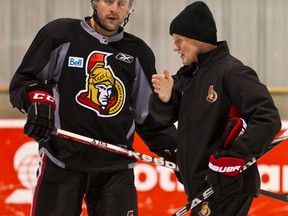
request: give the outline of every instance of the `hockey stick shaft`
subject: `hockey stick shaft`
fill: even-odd
[[[260,190],[260,194],[267,197],[277,200],[285,202],[288,202],[288,196],[287,192],[286,194],[279,194],[268,191],[261,189]]]
[[[209,188],[197,195],[196,198],[195,198],[183,207],[174,213],[172,216],[182,216],[186,214],[189,211],[204,201],[211,196],[214,192],[212,187],[209,187]],[[288,138],[288,130],[286,130],[282,135],[277,138],[273,140],[267,151],[268,152],[280,143]],[[252,165],[257,161],[255,157],[254,157],[244,165],[241,171],[242,172]]]
[[[163,159],[163,158],[158,157],[154,157],[146,154],[142,154],[142,153],[130,150],[108,143],[98,140],[90,138],[74,133],[70,132],[60,129],[53,129],[55,130],[51,133],[54,135],[81,143],[99,148],[126,156],[139,160],[154,164],[168,168],[172,169],[176,171],[180,171],[179,170],[178,166],[174,163]]]

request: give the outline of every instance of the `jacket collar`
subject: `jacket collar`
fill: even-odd
[[[226,41],[222,41],[217,43],[218,45],[218,47],[211,51],[206,53],[199,54],[198,57],[198,64],[199,66],[207,64],[209,64],[213,63],[219,59],[223,56],[224,53],[229,54],[229,49]]]

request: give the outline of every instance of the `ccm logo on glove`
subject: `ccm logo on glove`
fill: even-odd
[[[33,92],[29,92],[28,95],[29,98],[32,103],[37,102],[45,102],[51,104],[53,107],[55,111],[56,108],[55,101],[52,95],[46,92],[42,91],[31,91]]]

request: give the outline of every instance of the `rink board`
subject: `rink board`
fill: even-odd
[[[36,180],[35,174],[38,164],[37,143],[23,134],[23,130],[24,120],[9,119],[5,120],[0,120],[0,216],[24,216],[29,215],[32,190],[35,184]],[[172,170],[139,161],[136,166],[135,171],[135,179],[138,191],[139,207],[139,216],[169,216],[186,203],[186,198],[181,184],[177,182]],[[268,190],[277,193],[288,193],[288,159],[287,155],[288,149],[288,141],[285,141],[279,146],[260,159],[258,163],[261,176],[262,189]],[[262,196],[254,200],[249,216],[269,216],[288,215],[287,203],[277,201]],[[153,155],[148,150],[139,137],[136,135],[134,144],[135,150],[144,153]],[[282,132],[288,129],[287,121],[283,121],[283,125]],[[83,203],[83,211],[82,215],[86,216],[85,206]]]

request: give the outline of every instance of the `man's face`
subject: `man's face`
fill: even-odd
[[[174,43],[173,46],[173,50],[179,54],[182,60],[183,65],[189,65],[194,62],[198,62],[198,54],[200,53],[201,47],[201,42],[193,39],[182,36],[177,34],[174,34],[172,35]]]
[[[109,85],[107,86],[103,84],[102,84],[95,85],[95,88],[97,88],[99,93],[98,98],[98,100],[101,106],[107,106],[109,102],[111,96],[112,90],[112,85]]]
[[[129,0],[94,0],[95,4],[95,8],[97,12],[98,18],[101,24],[107,29],[116,32],[119,27],[123,22],[125,18],[128,14],[130,8],[129,4]]]

